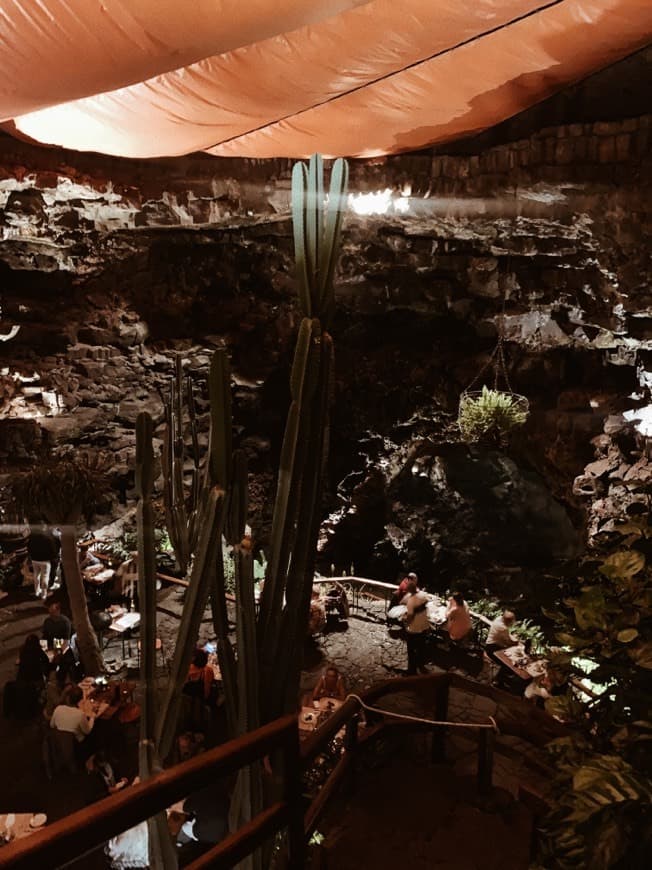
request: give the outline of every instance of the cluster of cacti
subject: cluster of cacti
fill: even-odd
[[[248,464],[243,451],[232,452],[230,382],[226,351],[215,352],[209,373],[210,423],[209,452],[201,476],[192,403],[192,388],[185,383],[193,445],[193,487],[187,500],[183,479],[184,448],[182,403],[183,381],[180,359],[169,399],[163,461],[168,529],[181,569],[192,566],[172,667],[153,736],[162,759],[171,749],[179,712],[180,690],[187,673],[207,600],[210,595],[230,732],[244,733],[296,706],[303,647],[308,619],[320,516],[321,488],[329,434],[329,409],[332,393],[333,342],[327,330],[334,308],[333,277],[337,256],[348,175],[346,161],[335,161],[327,202],[324,195],[322,157],[313,156],[308,167],[298,163],[293,170],[293,215],[300,304],[302,315],[291,374],[291,400],[282,449],[268,563],[257,617],[254,596],[253,551],[246,529]],[[231,807],[233,820],[241,825],[262,807],[262,778],[259,765],[242,772]],[[223,534],[234,553],[236,604],[236,648],[230,643],[222,544]],[[249,867],[262,867],[263,858],[258,853],[247,862]],[[143,643],[152,644],[151,628],[143,626]]]

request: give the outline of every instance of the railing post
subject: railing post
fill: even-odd
[[[301,775],[302,775],[298,726],[298,721],[297,726],[289,734],[284,743],[284,798],[288,805],[289,815],[287,840],[288,848],[288,870],[304,870],[306,861],[306,840],[304,832],[304,816],[302,802]]]
[[[448,679],[437,684],[435,690],[435,720],[447,720],[448,716],[449,686]],[[432,735],[431,756],[432,763],[439,763],[445,761],[445,749],[446,729],[442,726],[434,726]]]
[[[480,728],[478,738],[478,768],[477,772],[478,788],[480,794],[488,794],[492,788],[493,756],[495,735],[493,729],[485,728]]]

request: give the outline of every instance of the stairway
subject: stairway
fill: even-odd
[[[432,765],[427,760],[428,754],[420,743],[423,738],[405,735],[409,745],[400,748],[395,756],[376,767],[361,767],[353,792],[334,800],[318,827],[319,832],[324,835],[322,865],[330,870],[427,870],[524,870],[528,869],[532,822],[531,813],[506,791],[497,787],[489,798],[479,799],[474,777],[457,776],[452,767],[446,764]]]

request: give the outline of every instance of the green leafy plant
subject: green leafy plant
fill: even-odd
[[[649,534],[646,526],[629,523],[612,529],[621,536],[615,550],[611,534],[609,550],[597,561],[594,553],[583,566],[582,576],[554,612],[545,612],[557,625],[557,639],[565,648],[558,652],[564,664],[587,674],[596,696],[587,702],[571,693],[546,700],[547,711],[576,726],[572,735],[548,745],[555,759],[554,806],[541,827],[542,864],[547,868],[590,868],[626,870],[648,866],[652,834],[652,701],[649,690],[652,661],[652,585],[645,553],[636,547],[644,547]]]
[[[463,439],[468,442],[489,441],[502,441],[512,429],[525,423],[529,412],[527,399],[510,392],[505,392],[483,386],[480,392],[465,392],[460,399],[458,415],[458,423]]]
[[[594,870],[606,870],[617,867],[630,870],[649,866],[649,851],[652,840],[652,783],[617,755],[597,755],[571,738],[564,738],[549,748],[555,752],[558,772],[555,784],[556,805],[541,827],[543,866],[570,870],[574,868],[590,868]]]

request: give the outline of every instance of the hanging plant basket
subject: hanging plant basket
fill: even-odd
[[[502,443],[511,430],[525,423],[529,413],[529,403],[527,397],[508,391],[504,391],[483,386],[479,391],[465,391],[460,398],[458,414],[458,424],[464,441],[469,442],[491,441],[495,443]]]

